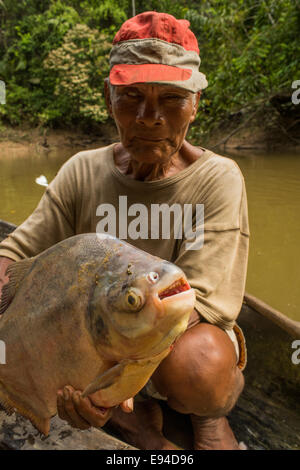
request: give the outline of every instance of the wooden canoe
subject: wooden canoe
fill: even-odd
[[[292,357],[296,350],[291,347],[294,340],[300,340],[300,322],[293,321],[253,296],[245,293],[244,302],[239,316],[238,323],[244,331],[247,343],[248,363],[244,372],[246,383],[244,390],[235,407],[228,418],[238,440],[243,442],[251,449],[300,449],[300,364],[293,364]],[[7,416],[0,411],[0,448],[25,449],[133,449],[129,445],[104,431],[97,429],[91,429],[87,431],[76,431],[56,417],[53,421],[50,436],[45,439],[41,438],[29,422],[18,416]],[[192,432],[188,417],[175,413],[162,402],[165,421],[164,434],[183,448],[191,449]],[[14,225],[0,220],[0,241],[15,229]]]

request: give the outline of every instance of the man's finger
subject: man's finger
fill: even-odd
[[[120,404],[120,407],[124,412],[129,413],[133,411],[134,407],[134,399],[132,398],[126,400]]]
[[[92,426],[96,427],[100,427],[104,426],[111,416],[112,412],[112,408],[106,408],[98,407],[94,406],[88,397],[82,398],[81,393],[76,391],[73,395],[74,406],[77,412],[85,421],[89,422]]]
[[[62,390],[59,390],[57,394],[57,406],[58,416],[63,420],[68,421],[68,417],[65,411],[64,407],[64,403],[63,394]]]
[[[62,394],[58,396],[59,405],[59,416],[64,419],[72,426],[82,430],[90,428],[90,424],[81,416],[80,416],[75,408],[72,396],[75,390],[71,387],[65,387]]]

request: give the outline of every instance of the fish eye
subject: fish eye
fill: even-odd
[[[153,284],[157,282],[159,279],[159,274],[156,272],[150,272],[149,274],[148,272],[147,279],[148,281]]]
[[[131,310],[137,311],[137,310],[141,309],[143,302],[142,296],[133,290],[131,290],[127,292],[126,297],[126,306]]]

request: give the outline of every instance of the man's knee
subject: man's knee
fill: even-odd
[[[152,377],[153,383],[161,394],[168,397],[168,405],[182,413],[191,413],[203,416],[222,416],[228,413],[234,405],[243,388],[244,382],[243,375],[236,365],[236,354],[233,344],[226,333],[218,327],[206,323],[202,323],[186,331],[176,343],[172,352],[160,365]]]

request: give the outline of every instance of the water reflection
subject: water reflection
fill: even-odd
[[[66,160],[80,149],[75,149],[53,150],[49,151],[40,149],[32,148],[8,148],[4,151],[0,151],[0,218],[14,223],[19,224],[33,211],[41,197],[45,188],[35,183],[35,179],[43,173],[50,182],[52,180],[60,167]]]
[[[247,290],[284,313],[293,319],[300,320],[300,292],[299,288],[300,270],[300,153],[286,152],[259,153],[250,151],[228,153],[239,165],[245,177],[248,199],[251,238],[247,285]]]

